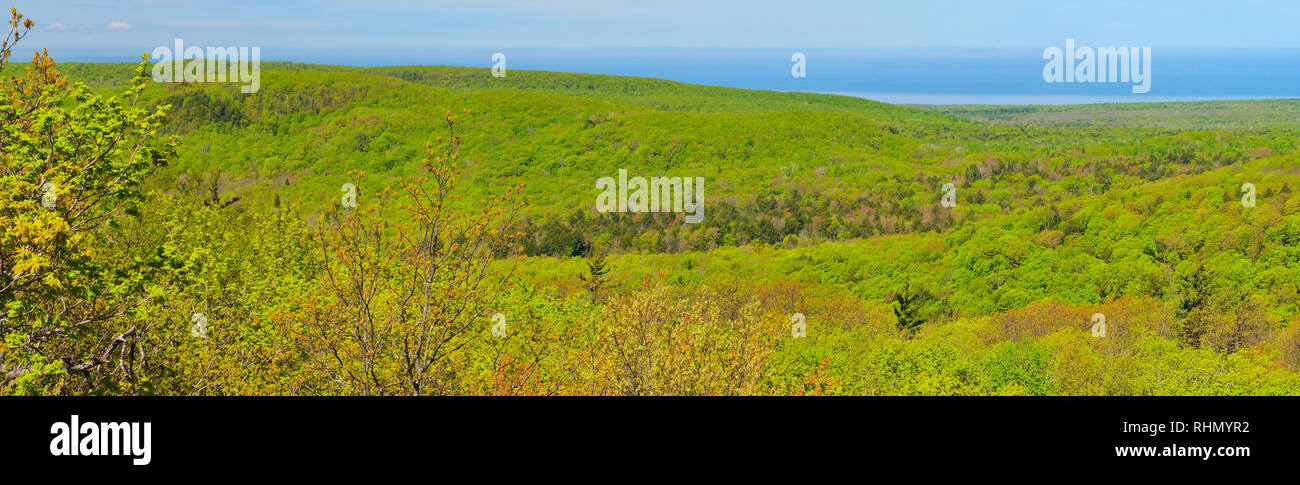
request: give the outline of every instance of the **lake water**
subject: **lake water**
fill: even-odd
[[[287,60],[299,62],[372,66],[387,65],[442,65],[490,67],[493,52],[506,53],[508,69],[542,70],[652,77],[691,83],[757,89],[845,94],[901,104],[1060,104],[1300,97],[1300,49],[1152,49],[1152,86],[1147,94],[1131,94],[1130,83],[1048,83],[1043,80],[1042,49],[729,49],[714,48],[504,49],[467,48],[463,49],[322,50],[262,48],[263,60]],[[53,51],[60,61],[126,62],[138,58],[139,53],[84,50]],[[796,51],[806,55],[806,78],[793,78],[791,56]]]

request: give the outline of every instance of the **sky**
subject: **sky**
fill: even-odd
[[[984,48],[1043,48],[1073,37],[1081,44],[1200,48],[1300,48],[1300,3],[1293,0],[1164,1],[1066,0],[1028,0],[976,1],[942,0],[863,1],[675,0],[645,1],[611,0],[584,1],[502,0],[393,1],[379,0],[254,1],[240,0],[10,0],[13,5],[38,23],[25,47],[48,47],[55,51],[108,50],[148,51],[182,37],[188,45],[261,46],[264,58],[275,59],[276,49],[366,50],[440,48],[712,47],[873,48],[951,47]]]

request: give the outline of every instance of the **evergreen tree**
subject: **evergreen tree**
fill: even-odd
[[[929,299],[929,295],[924,289],[914,290],[910,282],[905,285],[903,289],[895,294],[893,298],[894,305],[893,310],[897,320],[897,328],[913,334],[926,320],[920,315],[922,305]]]
[[[592,249],[586,261],[588,272],[585,274],[580,274],[579,278],[586,283],[587,289],[591,293],[593,302],[598,302],[603,300],[603,291],[609,269],[605,260],[607,249],[602,247],[598,249]]]

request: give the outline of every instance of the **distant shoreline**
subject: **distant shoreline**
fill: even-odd
[[[1289,96],[1183,96],[1109,95],[982,94],[946,94],[825,92],[817,94],[829,94],[856,97],[892,104],[916,106],[956,105],[1005,106],[1027,106],[1048,105],[1057,106],[1091,104],[1189,102],[1294,99],[1300,99],[1300,95]]]
[[[837,93],[897,104],[957,104],[1040,105],[1263,99],[1300,97],[1300,49],[1216,49],[1154,48],[1150,92],[1135,96],[1126,84],[1098,83],[1053,84],[1044,82],[1042,49],[834,49],[762,48],[740,49],[716,48],[597,48],[579,49],[499,47],[324,50],[262,46],[262,60],[357,67],[379,67],[405,65],[435,65],[490,68],[494,54],[504,53],[509,69],[656,78],[691,84],[784,92]],[[50,52],[58,62],[136,62],[148,48],[143,45],[139,50],[54,48]],[[806,54],[806,77],[794,78],[791,72],[791,52]]]

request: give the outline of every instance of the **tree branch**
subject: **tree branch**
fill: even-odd
[[[77,371],[88,371],[98,366],[109,362],[111,354],[119,345],[127,342],[126,338],[136,335],[137,326],[132,326],[127,330],[116,336],[102,353],[99,357],[79,363],[74,363],[75,361],[70,358],[64,358],[65,368],[69,373]]]

